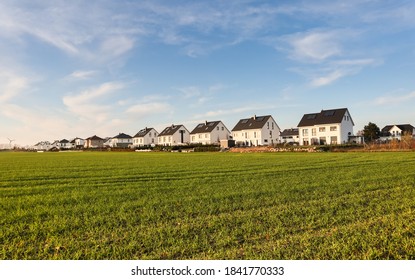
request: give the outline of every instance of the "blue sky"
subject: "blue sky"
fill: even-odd
[[[295,127],[305,113],[318,112],[323,109],[348,107],[354,121],[356,132],[370,121],[382,126],[397,123],[415,123],[415,2],[407,0],[290,1],[131,1],[2,0],[0,4],[0,143],[8,143],[7,138],[16,139],[16,144],[27,145],[41,141],[97,135],[102,137],[113,136],[121,132],[133,135],[145,127],[154,127],[160,131],[169,124],[183,124],[190,130],[201,121],[222,120],[230,130],[239,119],[257,115],[272,114],[281,129]]]

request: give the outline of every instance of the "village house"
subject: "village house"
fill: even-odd
[[[119,134],[111,138],[106,142],[109,147],[126,148],[133,144],[132,138],[131,136],[124,133],[119,133]]]
[[[231,133],[221,121],[214,121],[208,122],[206,121],[197,125],[190,133],[190,143],[200,143],[205,145],[212,144],[218,144],[219,146],[221,140],[228,140]]]
[[[53,144],[48,141],[43,141],[39,142],[33,146],[33,149],[39,151],[46,151],[50,150],[53,146],[51,145]]]
[[[293,128],[289,129],[285,129],[285,130],[281,132],[279,139],[280,143],[286,143],[299,144],[299,132],[298,128]]]
[[[347,108],[323,110],[319,113],[315,113],[305,114],[300,121],[298,125],[299,131],[299,139],[300,145],[324,145],[343,144],[349,142],[349,137],[353,136],[353,129],[354,123]]]
[[[394,139],[401,140],[401,136],[405,135],[406,134],[411,135],[414,139],[415,137],[415,127],[409,124],[402,124],[398,125],[388,125],[384,127],[381,131],[381,135],[380,140],[385,141],[392,140]]]
[[[155,145],[159,142],[157,140],[158,132],[153,128],[148,128],[146,127],[138,132],[133,138],[133,147],[141,147],[146,146]]]
[[[167,127],[158,135],[158,144],[163,146],[167,146],[184,145],[189,143],[190,141],[190,134],[188,130],[182,125],[176,125],[172,125]]]
[[[77,137],[73,139],[70,142],[73,149],[82,149],[84,147],[85,141],[84,139]]]
[[[246,119],[241,119],[232,130],[232,135],[236,145],[251,146],[272,145],[278,143],[280,133],[280,129],[279,127],[271,115],[260,116],[256,116]]]
[[[89,136],[86,140],[85,138],[84,148],[99,148],[103,147],[104,143],[104,139],[101,138],[95,135],[90,137]]]

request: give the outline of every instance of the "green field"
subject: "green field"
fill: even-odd
[[[146,153],[85,152],[81,153],[0,153],[0,259],[415,259],[415,152],[359,153],[263,153],[243,154],[221,153]]]

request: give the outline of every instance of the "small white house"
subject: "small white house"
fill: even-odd
[[[172,125],[167,127],[158,135],[158,145],[168,146],[183,145],[188,144],[190,141],[190,134],[188,130],[182,125],[176,125]]]
[[[133,146],[136,147],[155,145],[158,143],[158,132],[153,128],[148,128],[146,127],[138,132],[133,138]]]
[[[349,142],[349,138],[353,135],[353,129],[354,123],[347,108],[323,110],[319,113],[304,114],[298,125],[299,131],[299,139],[300,145],[324,145],[343,144]]]
[[[280,143],[299,143],[299,132],[298,128],[292,128],[290,129],[285,129],[285,130],[281,132],[279,139]]]
[[[39,142],[33,146],[33,149],[39,151],[47,151],[53,147],[52,145],[53,144],[48,141],[43,141]]]
[[[80,149],[84,147],[85,141],[84,139],[77,137],[75,138],[70,141],[72,148],[76,149]]]
[[[254,146],[269,145],[277,144],[279,140],[280,131],[279,127],[271,115],[261,116],[255,116],[247,119],[241,119],[237,124],[232,130],[232,135],[236,145],[250,146]]]
[[[113,137],[108,140],[108,146],[111,147],[126,148],[133,144],[132,138],[131,136],[124,133],[119,133],[119,134]]]
[[[381,131],[381,140],[385,141],[394,139],[401,140],[401,136],[408,134],[415,138],[415,127],[409,124],[401,124],[399,125],[388,125],[384,127]]]
[[[229,140],[231,133],[221,121],[213,121],[209,122],[205,121],[205,123],[201,123],[196,126],[190,133],[190,143],[200,143],[205,145],[208,144],[218,144],[219,146],[221,140]]]

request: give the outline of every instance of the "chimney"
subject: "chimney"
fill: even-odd
[[[256,120],[256,115],[255,116],[254,114],[253,119]]]
[[[206,126],[208,122],[206,121],[208,120],[205,120],[205,124]]]

